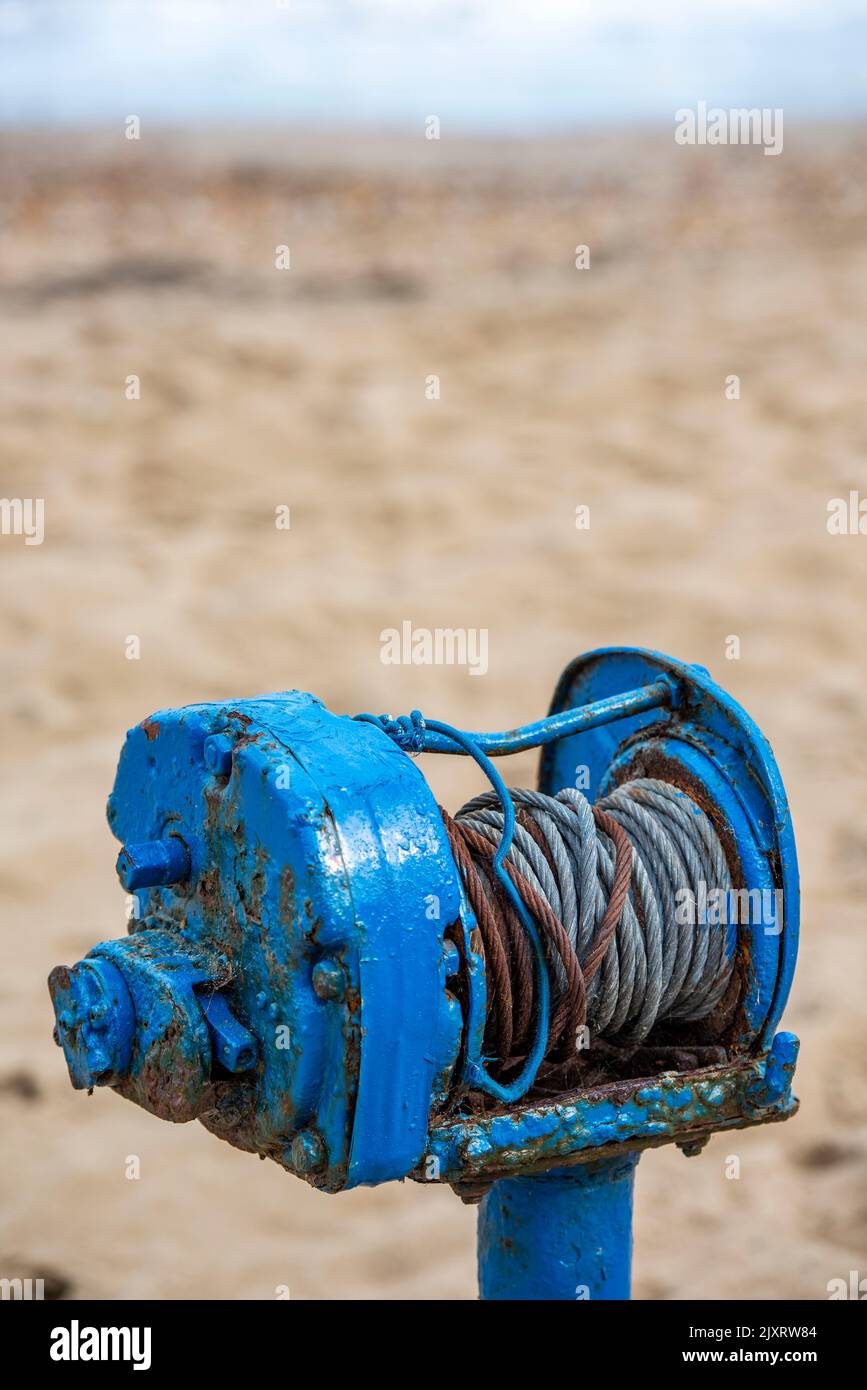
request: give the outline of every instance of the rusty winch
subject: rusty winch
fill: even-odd
[[[793,975],[798,932],[798,873],[790,815],[772,750],[751,719],[701,668],[639,649],[610,649],[581,656],[563,673],[547,719],[501,733],[470,733],[415,714],[399,719],[336,715],[300,691],[158,712],[128,733],[107,812],[122,846],[117,871],[133,902],[128,936],[96,945],[74,967],[57,966],[49,977],[60,1042],[75,1088],[109,1087],[165,1120],[200,1123],[238,1148],[267,1157],[326,1192],[403,1178],[451,1184],[468,1202],[479,1202],[480,1280],[483,1297],[629,1297],[632,1177],[640,1150],[671,1141],[694,1155],[714,1132],[783,1119],[797,1108],[791,1090],[798,1039],[777,1030]],[[422,752],[471,756],[489,787],[452,818],[439,809],[415,759]],[[509,789],[491,760],[540,746],[538,790]]]

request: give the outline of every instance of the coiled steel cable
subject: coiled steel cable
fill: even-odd
[[[632,1044],[643,1042],[658,1021],[687,1022],[707,1017],[724,998],[734,967],[725,929],[695,910],[718,890],[728,894],[733,884],[723,847],[708,817],[681,789],[658,779],[640,778],[625,783],[594,806],[575,788],[566,788],[554,798],[531,790],[509,789],[516,812],[514,836],[504,867],[542,937],[552,987],[546,1059],[548,1067],[574,1056],[579,1030],[586,1025],[592,1036]],[[527,1053],[534,1011],[534,977],[523,926],[490,866],[503,834],[504,810],[497,792],[485,792],[467,803],[454,818],[442,811],[450,843],[478,925],[488,984],[485,1051],[496,1055],[501,1072]]]

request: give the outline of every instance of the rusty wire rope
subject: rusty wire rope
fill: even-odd
[[[657,1021],[687,1022],[706,1017],[723,1000],[734,966],[724,925],[714,924],[700,908],[714,890],[731,891],[731,875],[723,848],[709,818],[684,792],[661,780],[642,778],[627,782],[594,806],[575,788],[566,788],[553,798],[531,790],[509,789],[515,809],[514,838],[504,866],[543,942],[551,988],[546,1067],[574,1057],[580,1031],[630,1044],[643,1042]],[[521,920],[491,865],[503,834],[504,812],[500,796],[493,790],[470,800],[453,818],[442,812],[450,842],[477,924],[487,981],[486,1054],[496,1056],[501,1073],[527,1054],[536,1001],[533,966]]]

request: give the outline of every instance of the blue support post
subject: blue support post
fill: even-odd
[[[543,1174],[498,1180],[480,1204],[478,1223],[478,1264],[480,1295],[485,1300],[629,1300],[631,1280],[633,1180],[638,1154],[632,1154],[556,1169]]]

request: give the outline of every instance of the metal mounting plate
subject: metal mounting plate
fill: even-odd
[[[714,1132],[787,1119],[798,1110],[798,1100],[790,1093],[799,1043],[791,1033],[780,1033],[768,1056],[746,1060],[733,1066],[707,1068],[687,1074],[664,1073],[658,1077],[619,1082],[570,1094],[539,1104],[523,1105],[468,1119],[445,1121],[432,1128],[427,1155],[414,1177],[428,1181],[435,1172],[438,1181],[483,1184],[511,1174],[538,1171],[573,1162],[593,1161],[606,1156],[675,1142],[695,1153]]]

